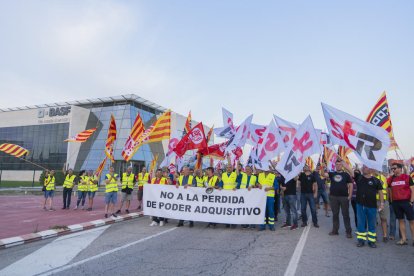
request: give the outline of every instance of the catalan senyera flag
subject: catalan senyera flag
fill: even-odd
[[[337,159],[338,156],[335,151],[326,146],[324,148],[324,153],[323,153],[326,164],[328,171],[333,171],[337,168],[335,168],[335,163]]]
[[[214,130],[214,124],[210,129],[208,133],[206,138],[206,142],[209,143],[210,140],[213,132]]]
[[[184,127],[183,134],[182,136],[184,137],[186,134],[190,132],[191,128],[191,121],[192,119],[191,112],[190,110],[186,120]]]
[[[161,141],[165,139],[170,139],[171,131],[171,110],[168,110],[160,116],[149,128],[144,131],[144,132],[139,138],[136,144],[135,145],[134,150],[132,156],[133,156],[138,149],[144,144]]]
[[[312,171],[315,170],[315,166],[314,162],[311,157],[307,157],[306,160],[306,164]]]
[[[352,166],[352,165],[348,157],[349,154],[352,153],[352,150],[349,148],[343,146],[339,146],[338,150],[338,154],[342,160],[344,160],[351,168]]]
[[[30,153],[29,152],[27,149],[26,149],[18,145],[7,143],[5,143],[0,145],[0,151],[4,152],[18,158],[20,158]]]
[[[394,150],[398,148],[399,148],[398,145],[395,140],[392,125],[391,117],[390,113],[387,99],[386,94],[386,92],[384,91],[377,102],[372,109],[367,118],[366,121],[372,124],[380,127],[386,130],[389,134],[391,141],[390,147],[389,150]]]
[[[97,129],[98,128],[93,128],[81,132],[77,134],[71,138],[63,141],[66,142],[82,142],[80,143],[86,142],[89,138]]]
[[[95,175],[99,177],[101,174],[103,170],[108,157],[105,157],[101,162],[97,169],[96,168]]]
[[[157,156],[156,154],[151,162],[149,171],[149,175],[153,175],[153,173],[156,168],[157,163],[158,159],[158,153]]]
[[[117,134],[115,118],[114,117],[112,113],[111,115],[110,124],[109,124],[107,140],[106,141],[105,153],[107,157],[111,159],[112,162],[114,162],[113,151],[113,146],[114,142],[116,139]]]
[[[141,136],[144,132],[144,125],[140,115],[138,114],[131,129],[130,135],[129,136],[124,146],[122,153],[124,160],[128,162],[132,157],[133,155],[135,146]]]

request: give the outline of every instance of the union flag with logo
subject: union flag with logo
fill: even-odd
[[[174,150],[176,153],[178,157],[182,157],[185,153],[186,151],[195,149],[199,149],[199,150],[203,149],[207,147],[207,144],[203,126],[201,122],[195,126],[191,129],[189,133],[186,134],[176,146]]]

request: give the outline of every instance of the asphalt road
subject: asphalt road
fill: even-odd
[[[414,246],[399,247],[392,242],[385,244],[379,241],[377,249],[357,248],[355,239],[347,239],[342,228],[339,236],[332,237],[328,235],[331,225],[331,219],[319,215],[320,228],[307,227],[293,231],[280,229],[281,221],[277,223],[277,232],[235,229],[227,229],[222,225],[215,229],[206,228],[206,223],[196,223],[194,228],[184,227],[176,228],[176,221],[172,221],[164,227],[149,227],[150,219],[146,217],[122,223],[115,224],[110,227],[83,232],[51,240],[47,240],[7,249],[0,251],[0,275],[173,275],[375,275],[413,275]]]

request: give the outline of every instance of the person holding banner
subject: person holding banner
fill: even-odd
[[[206,170],[206,175],[207,173],[206,180],[207,186],[210,187],[217,189],[219,188],[218,185],[218,178],[214,173],[214,168],[212,167],[208,167]],[[216,228],[217,224],[218,223],[209,223],[207,226],[207,228],[211,227]]]
[[[75,210],[79,209],[79,205],[82,201],[82,210],[84,210],[84,206],[88,189],[89,179],[89,177],[87,176],[85,171],[84,170],[79,173],[80,180],[79,178],[79,180],[77,188],[77,203],[74,209]]]
[[[185,190],[188,186],[196,187],[197,184],[195,179],[192,174],[191,176],[190,173],[190,168],[186,165],[185,165],[182,170],[182,175],[178,176],[178,178],[176,174],[176,179],[177,183],[176,186],[177,188],[181,186],[182,188],[183,186]],[[184,222],[183,220],[180,220],[178,224],[177,223],[177,227],[182,227]],[[194,222],[190,220],[189,225],[190,228],[194,226]]]
[[[299,176],[298,181],[298,186],[300,186],[301,192],[300,201],[301,199],[301,205],[302,223],[301,227],[306,227],[308,218],[307,215],[307,205],[309,204],[310,209],[312,217],[312,221],[315,228],[319,228],[317,216],[316,211],[315,200],[317,197],[317,185],[316,180],[312,172],[309,167],[305,164],[303,171]]]
[[[260,172],[258,178],[259,187],[264,189],[267,194],[266,210],[266,214],[264,220],[264,224],[260,225],[259,231],[264,231],[266,228],[266,223],[269,227],[270,231],[275,231],[275,217],[274,202],[275,194],[279,187],[276,176],[268,171]]]
[[[146,168],[145,165],[142,169],[141,173],[139,173],[137,177],[138,183],[138,189],[137,193],[138,205],[137,210],[141,210],[142,208],[143,190],[143,185],[146,183],[150,183],[151,178],[150,177],[149,173],[148,173]]]
[[[235,192],[237,185],[237,179],[239,174],[238,169],[235,171],[233,171],[233,167],[231,163],[229,155],[228,156],[228,163],[226,167],[226,172],[221,174],[221,178],[219,175],[219,188],[225,190],[234,190]],[[226,224],[226,228],[235,228],[238,226],[234,224],[230,226],[230,224]]]
[[[166,185],[168,184],[168,180],[167,178],[163,176],[163,173],[161,169],[157,169],[156,173],[155,178],[152,178],[151,183],[152,184]],[[164,221],[165,219],[161,217],[152,216],[152,222],[150,225],[151,227],[156,226],[164,226]]]
[[[392,200],[392,206],[399,223],[399,227],[401,236],[401,240],[397,242],[397,245],[407,245],[406,227],[404,217],[406,217],[408,221],[411,232],[411,236],[414,240],[414,211],[413,207],[414,201],[414,183],[412,178],[408,175],[402,173],[403,165],[398,163],[393,163],[391,167],[392,172],[392,176],[387,180],[388,184],[390,197]],[[413,244],[414,247],[414,241]]]
[[[88,207],[87,211],[92,211],[95,194],[98,190],[98,176],[93,174],[95,173],[91,170],[89,171],[88,172],[89,179],[88,192]]]
[[[117,203],[118,183],[119,179],[117,174],[115,173],[114,169],[115,168],[111,166],[109,169],[109,173],[105,175],[105,181],[106,185],[105,190],[105,218],[108,218],[108,213],[110,212],[112,216],[116,218],[117,216],[114,211],[116,203]]]
[[[121,181],[122,185],[121,189],[122,195],[122,199],[120,203],[119,207],[116,213],[116,214],[120,214],[124,203],[125,201],[125,211],[128,215],[129,214],[129,210],[133,189],[133,188],[135,184],[135,176],[132,172],[132,167],[128,167],[126,171],[122,175]]]
[[[257,181],[257,177],[251,173],[253,173],[252,167],[248,165],[245,168],[245,173],[241,173],[240,176],[237,181],[238,182],[237,187],[237,189],[247,189],[250,191],[251,189],[256,187]],[[240,226],[244,229],[246,229],[250,226],[246,224]]]
[[[348,173],[344,171],[344,168],[351,172],[351,170],[345,162],[338,158],[335,163],[336,167],[336,171],[330,172],[325,174],[325,176],[330,178],[331,183],[330,190],[330,199],[331,207],[333,215],[333,226],[332,231],[328,234],[332,236],[339,235],[339,225],[340,227],[339,218],[339,212],[342,208],[342,214],[345,227],[346,231],[346,238],[352,238],[352,230],[350,222],[349,209],[349,203],[352,196],[353,186],[351,177]]]
[[[200,188],[204,188],[205,186],[206,178],[203,174],[201,169],[197,169],[195,172],[196,186]]]

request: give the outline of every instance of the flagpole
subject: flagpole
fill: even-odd
[[[33,165],[41,168],[45,170],[49,170],[48,169],[40,165],[25,159],[21,157],[17,157],[17,158]]]

